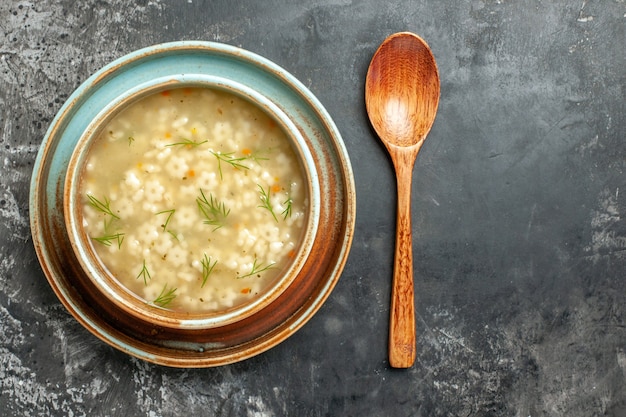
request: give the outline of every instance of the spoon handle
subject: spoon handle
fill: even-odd
[[[396,170],[398,199],[397,206],[396,243],[394,261],[394,272],[393,276],[389,334],[389,364],[395,368],[408,368],[413,365],[416,353],[413,269],[413,261],[411,215],[411,195],[412,173],[416,154],[407,149],[392,153],[392,157]]]

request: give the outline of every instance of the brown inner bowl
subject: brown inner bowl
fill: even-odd
[[[118,281],[100,260],[89,237],[80,225],[83,217],[81,199],[75,195],[83,188],[80,184],[91,147],[111,119],[128,106],[147,96],[168,89],[187,87],[217,89],[223,89],[242,98],[242,93],[223,86],[203,85],[195,83],[185,85],[177,82],[163,84],[143,90],[117,102],[106,114],[91,124],[81,139],[70,162],[66,179],[64,205],[69,238],[74,249],[73,257],[77,261],[72,267],[79,278],[75,283],[83,297],[93,301],[93,307],[116,328],[121,328],[141,340],[159,339],[163,342],[175,340],[180,349],[189,349],[188,342],[201,345],[191,348],[200,351],[213,348],[217,345],[231,346],[250,339],[250,332],[262,334],[268,331],[262,323],[279,323],[291,314],[276,314],[297,299],[294,293],[308,290],[306,282],[315,280],[305,279],[310,274],[317,274],[328,262],[309,264],[307,257],[314,254],[315,236],[322,236],[316,228],[317,216],[313,216],[312,186],[315,176],[311,171],[315,171],[316,166],[306,166],[302,157],[304,141],[298,132],[292,133],[281,118],[271,110],[247,97],[243,97],[261,109],[278,123],[291,142],[294,152],[299,159],[301,168],[308,185],[307,196],[309,203],[305,229],[298,245],[298,251],[294,258],[267,288],[267,292],[237,306],[213,313],[192,313],[161,308],[150,305]],[[114,297],[107,296],[107,291],[114,293]],[[71,230],[77,230],[77,236],[72,234]],[[281,308],[273,307],[280,303]],[[224,344],[226,338],[231,341]]]

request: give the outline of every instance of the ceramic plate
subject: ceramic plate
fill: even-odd
[[[154,363],[178,367],[207,367],[227,364],[245,359],[265,351],[286,339],[305,324],[317,311],[332,291],[344,267],[352,240],[356,209],[354,180],[345,146],[333,121],[314,95],[294,77],[274,63],[242,49],[212,42],[185,41],[158,45],[137,51],[115,61],[92,76],[74,92],[58,113],[45,136],[35,163],[30,189],[30,219],[34,245],[41,265],[49,283],[62,303],[75,318],[94,335],[123,352]],[[121,319],[103,306],[97,296],[84,285],[84,274],[70,246],[63,215],[64,183],[69,160],[79,139],[89,124],[112,101],[140,85],[158,78],[174,77],[181,74],[192,74],[226,78],[250,88],[274,102],[290,119],[301,133],[315,161],[319,177],[321,198],[320,228],[312,251],[315,255],[305,270],[268,310],[223,327],[199,331],[174,333],[158,328],[146,328]]]

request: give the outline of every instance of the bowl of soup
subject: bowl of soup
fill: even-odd
[[[201,329],[220,326],[243,319],[266,307],[280,295],[298,275],[315,239],[319,213],[320,196],[317,169],[301,134],[285,114],[265,97],[233,81],[198,75],[182,75],[145,83],[112,103],[88,126],[72,154],[65,183],[64,215],[72,248],[94,286],[115,305],[136,318],[165,326]]]
[[[217,366],[249,358],[282,342],[307,322],[328,298],[345,265],[353,235],[355,212],[355,190],[348,155],[337,128],[319,101],[291,74],[270,61],[240,48],[209,42],[184,41],[153,46],[124,56],[95,73],[68,99],[51,124],[38,155],[31,184],[31,224],[36,252],[48,282],[70,313],[94,335],[118,349],[150,362],[179,367]]]

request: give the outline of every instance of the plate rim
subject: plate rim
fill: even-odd
[[[328,298],[342,274],[352,244],[356,217],[356,193],[353,173],[348,153],[340,133],[331,117],[316,96],[290,73],[273,62],[254,53],[235,46],[210,41],[177,41],[158,44],[137,50],[114,60],[87,78],[69,97],[57,113],[41,142],[33,168],[30,187],[29,200],[31,233],[38,259],[47,280],[58,298],[72,316],[91,333],[109,345],[130,355],[157,364],[175,367],[205,367],[225,365],[253,357],[279,344],[292,335],[311,319]],[[316,294],[310,294],[313,301],[300,307],[284,331],[274,332],[280,325],[260,337],[241,344],[241,349],[227,352],[223,355],[203,356],[201,351],[198,357],[178,357],[173,353],[185,348],[185,342],[171,341],[173,355],[169,356],[151,353],[149,344],[131,337],[106,323],[99,322],[93,319],[93,311],[87,312],[81,310],[69,291],[62,284],[65,278],[59,276],[59,263],[64,260],[51,254],[43,236],[53,223],[50,210],[40,211],[40,207],[47,206],[47,186],[41,182],[50,177],[50,160],[56,156],[64,137],[62,128],[67,126],[81,106],[85,106],[95,89],[104,88],[106,83],[124,74],[130,67],[140,71],[142,64],[161,55],[169,56],[173,53],[187,55],[193,54],[220,55],[243,61],[275,76],[311,107],[306,111],[311,111],[319,117],[319,128],[325,132],[334,149],[323,149],[327,152],[333,152],[340,164],[336,170],[341,173],[344,186],[342,191],[344,227],[339,237],[341,241],[335,262],[321,281],[322,289]],[[64,183],[63,178],[52,175],[57,183]],[[58,194],[63,194],[63,189],[54,189],[58,201]],[[317,146],[323,147],[322,138],[318,140]]]

